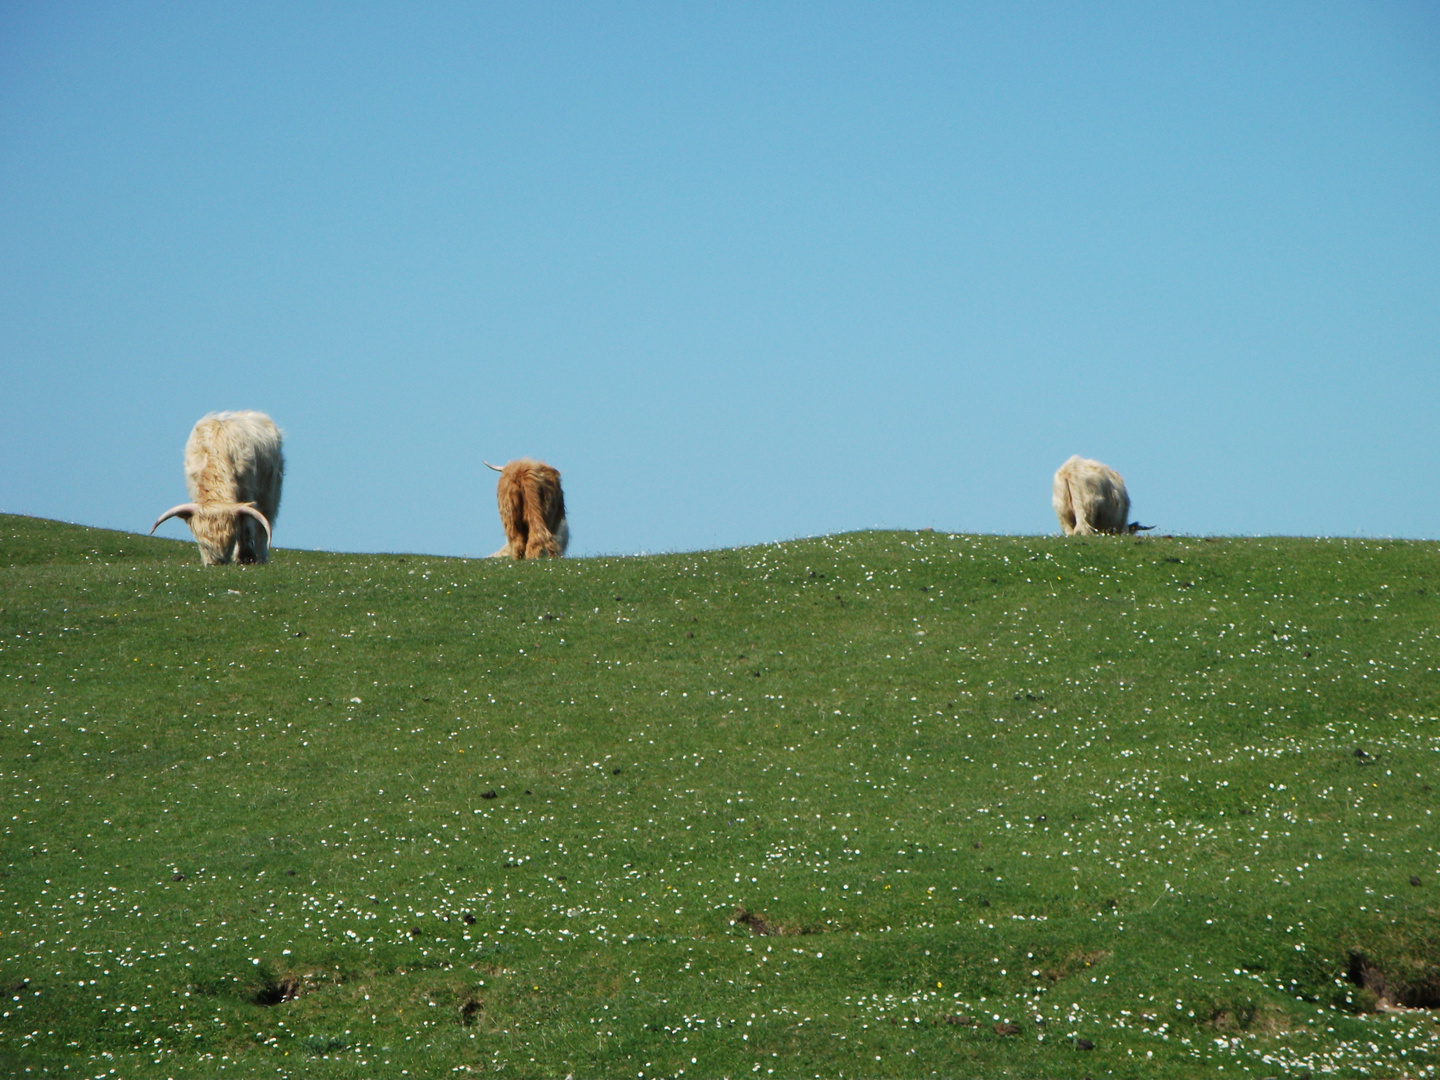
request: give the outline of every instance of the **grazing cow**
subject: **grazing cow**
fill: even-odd
[[[172,516],[185,520],[198,543],[203,565],[267,562],[273,522],[278,512],[283,476],[282,434],[267,414],[251,411],[209,413],[196,423],[186,443],[184,463],[187,488],[192,501],[167,510],[152,526],[151,533]]]
[[[1123,479],[1118,473],[1101,463],[1074,455],[1054,473],[1052,502],[1064,535],[1131,534],[1151,527],[1127,521],[1130,503]]]
[[[559,472],[543,462],[522,458],[507,463],[503,468],[483,463],[501,474],[496,491],[501,521],[508,543],[491,557],[508,556],[517,560],[545,556],[556,557],[564,555],[568,545],[569,533]]]

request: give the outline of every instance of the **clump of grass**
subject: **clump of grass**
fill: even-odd
[[[351,1045],[349,1039],[343,1036],[312,1034],[305,1037],[303,1044],[306,1052],[313,1056],[324,1056],[341,1053],[349,1049]]]

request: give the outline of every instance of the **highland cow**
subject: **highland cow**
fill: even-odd
[[[1130,502],[1123,479],[1118,473],[1101,463],[1074,455],[1056,471],[1053,479],[1052,502],[1064,535],[1131,534],[1151,527],[1127,521]]]
[[[186,443],[184,463],[187,488],[192,501],[172,508],[158,518],[150,532],[173,516],[186,521],[199,546],[203,565],[267,562],[273,524],[277,514],[283,478],[282,433],[267,415],[252,411],[210,413],[196,423]]]
[[[501,474],[497,488],[498,508],[508,543],[491,557],[508,556],[516,560],[563,556],[568,545],[569,533],[559,472],[545,463],[523,458],[508,462],[503,468],[483,463]]]

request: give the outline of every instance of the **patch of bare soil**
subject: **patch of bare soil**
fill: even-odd
[[[1057,982],[1069,976],[1093,967],[1108,957],[1110,953],[1106,950],[1098,950],[1090,952],[1077,951],[1068,954],[1058,963],[1044,970],[1044,977],[1051,982]]]
[[[345,980],[340,974],[315,971],[275,973],[265,971],[260,976],[259,982],[250,982],[249,996],[254,1003],[268,1007],[279,1005],[318,990],[324,987],[337,985]]]
[[[732,914],[731,921],[732,925],[747,925],[755,936],[792,936],[816,934],[824,932],[822,927],[782,925],[771,920],[763,913],[750,911],[742,905],[738,905]]]
[[[1219,1031],[1241,1031],[1272,1035],[1289,1028],[1288,1017],[1283,1009],[1274,1005],[1258,1005],[1251,1002],[1215,1006],[1210,1015],[1210,1024]]]
[[[1440,956],[1407,954],[1391,957],[1377,958],[1359,949],[1350,951],[1346,975],[1349,982],[1362,990],[1355,997],[1355,1004],[1363,1011],[1381,1010],[1397,1008],[1440,1009]]]
[[[301,991],[301,984],[299,979],[293,975],[267,976],[253,997],[255,1003],[264,1006],[273,1006],[295,999]]]

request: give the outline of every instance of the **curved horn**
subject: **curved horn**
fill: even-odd
[[[268,547],[271,542],[271,528],[269,523],[265,516],[252,505],[246,504],[237,504],[234,509],[235,513],[246,515],[252,517],[261,523],[266,533]]]
[[[503,467],[499,467],[489,463],[489,462],[482,459],[482,463],[486,465],[489,468],[495,471],[500,472],[504,471]]]
[[[1139,531],[1151,531],[1155,526],[1150,526],[1142,525],[1137,522],[1131,522],[1128,527],[1129,534],[1133,534]]]
[[[193,503],[180,504],[167,511],[156,520],[150,531],[151,536],[160,524],[173,517],[180,517],[188,522],[189,518],[200,511],[199,504]]]

